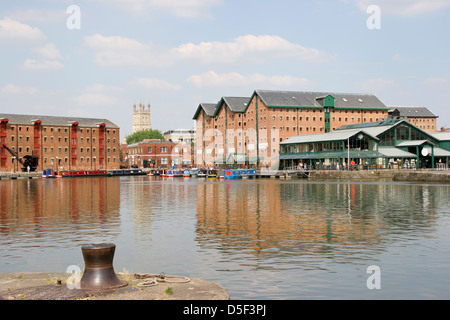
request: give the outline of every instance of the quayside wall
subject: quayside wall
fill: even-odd
[[[311,180],[350,180],[354,181],[377,180],[422,182],[445,183],[450,183],[450,171],[437,171],[425,170],[421,171],[409,170],[378,170],[370,171],[372,170],[362,171],[333,171],[320,170],[316,171],[311,171],[309,176]]]

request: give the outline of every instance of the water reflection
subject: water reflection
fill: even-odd
[[[187,275],[218,282],[228,289],[233,299],[370,298],[406,298],[449,297],[449,265],[450,186],[383,182],[328,182],[263,180],[247,180],[228,182],[191,179],[166,179],[141,177],[34,180],[0,180],[0,272],[26,272],[49,271],[64,272],[69,264],[82,264],[80,245],[95,242],[114,242],[117,246],[115,262],[116,270]],[[378,294],[366,289],[366,266],[377,264],[383,269],[383,290]]]
[[[1,198],[0,213],[0,230],[1,244],[10,246],[10,252],[22,248],[34,247],[73,246],[76,241],[86,241],[91,238],[95,238],[101,232],[112,234],[120,232],[120,181],[113,179],[109,180],[100,178],[81,178],[71,180],[70,183],[59,179],[45,180],[18,180],[0,181],[0,194]]]
[[[256,260],[265,262],[266,257],[275,258],[296,257],[296,259],[279,264],[262,264],[266,268],[301,268],[305,265],[298,264],[297,258],[309,256],[328,258],[345,263],[353,256],[363,257],[364,253],[384,250],[393,240],[422,236],[420,230],[424,230],[427,234],[432,234],[438,217],[436,210],[440,204],[436,193],[430,194],[429,187],[385,184],[325,183],[234,182],[223,184],[206,184],[197,186],[197,240],[202,245],[216,248],[225,254],[234,255],[240,251],[244,251]]]

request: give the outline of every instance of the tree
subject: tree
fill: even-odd
[[[150,129],[148,130],[144,130],[138,131],[129,136],[126,137],[126,142],[129,146],[129,144],[137,143],[141,142],[146,139],[160,139],[160,140],[164,139],[163,134],[158,130],[154,129]]]

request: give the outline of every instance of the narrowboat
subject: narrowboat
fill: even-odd
[[[42,178],[57,178],[57,175],[55,171],[51,169],[46,169],[43,171]]]
[[[208,170],[207,173],[208,178],[216,178],[217,176],[217,171],[215,170]]]
[[[73,177],[90,177],[107,176],[111,176],[111,174],[106,170],[86,170],[88,171],[80,170],[73,170],[71,171],[62,171],[58,172],[58,176],[61,176],[62,178]]]
[[[181,177],[183,176],[183,172],[180,170],[168,170],[167,177]]]
[[[141,169],[121,169],[119,170],[112,170],[108,171],[109,174],[113,176],[124,176],[141,175],[145,175],[145,171],[144,173]]]
[[[207,175],[207,171],[204,169],[200,169],[197,174],[197,177],[200,178],[205,178]]]

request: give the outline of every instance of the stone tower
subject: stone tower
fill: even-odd
[[[149,103],[146,107],[144,103],[139,103],[139,106],[133,105],[133,133],[143,130],[147,130],[151,129],[151,108]]]

